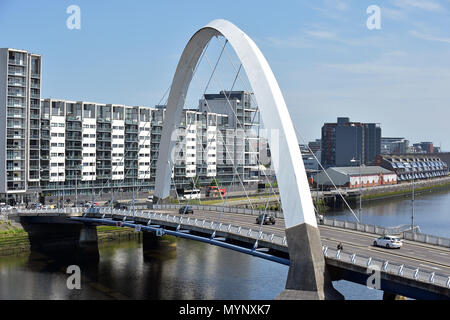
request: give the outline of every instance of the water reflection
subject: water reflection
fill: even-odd
[[[56,258],[34,253],[17,256],[0,257],[0,299],[174,299],[273,299],[284,287],[288,270],[286,266],[222,248],[189,240],[177,239],[176,250],[164,250],[160,252],[143,252],[142,243],[136,241],[112,242],[99,246],[100,261],[80,264],[82,276],[82,290],[68,290],[66,284],[68,276],[66,272],[68,265],[77,263],[75,257],[70,255]],[[418,195],[415,204],[415,219],[424,232],[450,237],[450,191]],[[367,203],[363,207],[363,218],[365,223],[388,226],[410,223],[411,201],[407,197]],[[382,292],[345,281],[338,281],[333,284],[348,299],[382,299]],[[344,211],[330,213],[337,218],[351,220],[350,214]]]
[[[421,232],[446,237],[450,237],[450,190],[446,189],[438,192],[429,192],[416,195],[414,203],[414,221],[415,225],[420,225]],[[396,226],[404,224],[411,224],[412,204],[410,195],[405,197],[363,202],[362,214],[364,223],[382,226]],[[327,213],[328,216],[343,220],[354,221],[349,209]]]

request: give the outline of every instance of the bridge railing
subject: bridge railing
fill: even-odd
[[[382,260],[364,255],[323,246],[323,253],[326,258],[353,264],[363,267],[393,275],[397,275],[426,283],[433,283],[443,287],[450,288],[450,277],[442,274],[421,270],[416,267],[402,265],[385,260]],[[224,232],[229,235],[236,235],[245,238],[250,238],[256,241],[264,241],[282,246],[287,247],[287,242],[284,234],[269,233],[261,231],[257,228],[244,227],[230,223],[224,223],[191,217],[152,212],[136,211],[133,216],[148,219],[152,223],[158,224],[162,222],[167,222],[176,224],[181,228],[189,226],[207,229],[218,232]],[[128,210],[113,210],[112,214],[128,217],[132,217],[132,212]],[[107,215],[111,213],[111,209],[101,208],[100,213]],[[352,222],[347,222],[347,226],[354,226]]]
[[[448,238],[425,234],[417,232],[404,231],[404,226],[392,227],[383,227],[372,225],[326,218],[323,218],[321,222],[324,225],[380,235],[396,234],[401,236],[403,239],[450,248],[450,239]],[[51,209],[20,209],[20,214],[29,214],[33,215],[48,214],[52,214],[56,215],[63,214],[84,214],[87,209],[78,207],[77,208]],[[194,210],[207,210],[220,212],[222,209],[224,212],[256,215],[263,214],[263,211],[242,208],[217,206],[211,205],[192,205]],[[163,205],[154,205],[153,208],[157,210],[165,209],[170,210],[178,209],[183,205],[175,204],[165,204]],[[8,215],[19,212],[17,209],[1,212],[0,219],[8,220]],[[113,214],[129,215],[130,210],[113,209]],[[97,209],[99,213],[106,214],[111,213],[111,209],[107,207],[101,207]],[[136,212],[148,208],[145,206],[136,207]],[[282,212],[273,212],[277,217],[282,216]]]
[[[220,212],[235,213],[252,215],[257,216],[264,213],[264,210],[251,209],[235,207],[224,206],[218,205],[198,205],[194,204],[190,206],[195,210],[204,210]],[[178,209],[184,205],[182,204],[162,204],[158,205],[153,205],[153,209],[160,210],[171,210]],[[279,218],[283,218],[283,213],[280,211],[273,211],[267,210],[266,213],[272,213],[275,217]]]
[[[449,276],[433,272],[426,271],[419,268],[391,262],[388,260],[382,260],[364,255],[339,250],[325,246],[322,247],[324,255],[327,259],[337,260],[357,265],[361,267],[367,268],[369,276],[373,271],[372,270],[383,272],[388,274],[401,276],[406,278],[425,283],[432,283],[444,287],[450,288],[450,278]],[[368,283],[369,286],[372,285]]]
[[[59,208],[47,209],[12,209],[1,213],[6,217],[12,215],[20,213],[22,215],[43,215],[47,214],[54,215],[62,215],[79,214],[83,214],[86,210],[85,208],[77,207],[75,208],[65,208],[57,209]]]
[[[415,241],[430,244],[439,246],[448,247],[450,248],[450,239],[448,238],[441,237],[425,234],[414,232],[403,232],[403,239],[408,240]]]
[[[380,235],[395,234],[401,234],[403,228],[402,226],[396,227],[384,227],[366,224],[361,224],[356,222],[344,221],[335,219],[323,218],[323,225],[353,230],[376,234]]]
[[[355,222],[351,222],[333,219],[323,218],[323,225],[341,228],[379,235],[398,235],[404,239],[414,241],[450,248],[450,239],[448,238],[425,234],[418,232],[404,231],[406,226],[388,227],[384,227],[366,224],[362,224]]]

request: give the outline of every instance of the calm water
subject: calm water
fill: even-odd
[[[450,238],[450,189],[437,192],[428,192],[415,196],[414,205],[414,224],[419,226],[422,233],[431,234]],[[362,206],[362,223],[384,226],[396,226],[406,224],[411,225],[412,206],[411,195],[403,198],[398,198],[386,200],[380,200],[364,202]],[[330,213],[327,216],[342,220],[355,221],[354,217],[348,209]],[[359,203],[358,207],[352,209],[358,216]]]
[[[35,254],[0,258],[0,299],[273,299],[284,287],[288,267],[225,249],[188,240],[178,239],[176,251],[163,253],[144,258],[141,244],[136,241],[116,242],[105,245],[100,248],[100,260],[97,264],[81,265],[82,290],[68,290],[66,284],[67,278],[66,269],[68,264]],[[415,219],[424,232],[450,237],[450,191],[417,196],[415,207]],[[407,198],[363,204],[363,218],[365,223],[391,226],[410,223],[411,201]],[[344,281],[338,281],[333,284],[348,299],[382,299],[382,292]],[[346,210],[331,214],[340,219],[352,219]]]

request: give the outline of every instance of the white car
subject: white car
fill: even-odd
[[[376,246],[388,248],[398,248],[398,249],[402,247],[402,239],[396,236],[386,235],[384,236],[382,236],[374,240],[373,245]]]

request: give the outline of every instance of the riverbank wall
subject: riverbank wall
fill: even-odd
[[[2,222],[3,228],[0,229],[0,256],[16,255],[29,252],[30,250],[30,244],[28,234],[19,224],[19,226],[6,222]],[[108,226],[98,226],[97,229],[98,244],[106,243],[114,241],[142,240],[142,233],[134,231],[133,229],[125,228],[119,228]]]
[[[412,196],[413,183],[411,182],[393,185],[389,185],[367,188],[362,188],[362,200],[365,201],[378,200],[396,197]],[[427,180],[420,180],[414,182],[414,193],[418,194],[446,189],[450,189],[450,176],[445,177]]]

